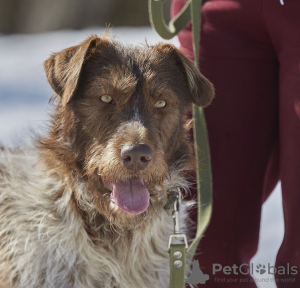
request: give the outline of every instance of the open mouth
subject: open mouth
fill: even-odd
[[[134,176],[136,177],[131,178],[124,182],[112,183],[108,183],[104,180],[103,182],[106,188],[112,191],[111,200],[114,204],[118,206],[121,210],[129,214],[136,215],[143,213],[149,206],[150,196],[148,189],[145,186],[143,181],[140,177]]]

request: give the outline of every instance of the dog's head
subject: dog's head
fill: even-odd
[[[44,64],[47,78],[52,88],[59,97],[59,101],[52,131],[44,143],[52,153],[58,162],[64,163],[64,171],[75,173],[86,180],[94,196],[93,200],[100,213],[112,221],[126,225],[126,220],[148,215],[150,210],[149,203],[155,203],[161,195],[166,193],[163,183],[170,175],[172,169],[191,169],[192,162],[191,150],[185,135],[186,116],[192,103],[203,107],[209,105],[213,98],[214,90],[210,83],[179,50],[170,44],[162,44],[140,47],[126,46],[107,38],[92,36],[78,46],[71,47],[53,55]],[[77,198],[83,197],[77,194]]]

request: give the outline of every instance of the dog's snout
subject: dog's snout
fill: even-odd
[[[148,145],[144,144],[141,144],[137,145],[125,145],[121,150],[121,158],[125,167],[128,169],[133,170],[142,170],[146,168],[149,164],[151,161],[152,157],[152,153],[151,149]]]

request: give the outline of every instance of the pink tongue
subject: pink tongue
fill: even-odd
[[[134,214],[135,215],[139,214],[143,212],[148,208],[149,204],[149,200],[150,198],[148,189],[144,185],[143,181],[139,177],[135,177],[127,181],[113,185],[112,193],[116,203],[120,209],[130,214]]]

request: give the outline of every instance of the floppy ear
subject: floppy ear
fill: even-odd
[[[79,45],[75,46],[65,49],[60,52],[54,54],[47,59],[44,63],[44,68],[46,73],[47,79],[55,93],[61,97],[62,104],[65,105],[69,102],[73,95],[77,87],[79,77],[80,77],[81,70],[85,61],[90,54],[93,53],[93,49],[102,41],[98,36],[91,36],[86,40]]]
[[[204,107],[208,106],[211,102],[214,96],[214,88],[211,82],[201,74],[199,70],[195,67],[194,63],[190,60],[180,51],[176,47],[171,44],[167,43],[163,43],[156,46],[156,48],[166,54],[171,56],[175,61],[184,74],[188,85],[189,91],[189,95],[190,99],[195,105]]]

